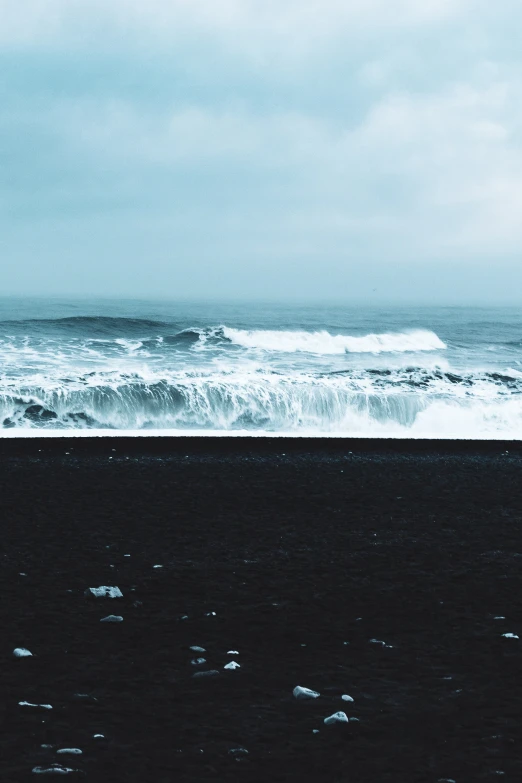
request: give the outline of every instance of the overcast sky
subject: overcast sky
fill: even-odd
[[[98,0],[0,0],[0,294],[101,294],[125,296],[378,299],[393,301],[522,301],[522,3],[518,0]]]

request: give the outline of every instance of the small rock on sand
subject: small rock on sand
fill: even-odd
[[[341,697],[343,701],[350,702],[354,702],[354,699],[350,696],[346,694],[345,694]]]
[[[105,617],[100,620],[100,622],[113,623],[119,623],[123,621],[123,616],[110,615],[106,617]]]
[[[348,723],[349,721],[347,715],[343,712],[337,712],[324,719],[324,724],[329,725],[340,723]]]
[[[28,650],[24,648],[15,648],[13,652],[13,656],[17,658],[32,657],[32,653]]]
[[[64,748],[57,750],[57,754],[79,755],[80,755],[84,752],[81,749],[77,748]]]
[[[191,646],[189,649],[194,652],[199,653],[203,653],[207,651],[203,648],[198,646]]]
[[[234,661],[231,661],[231,662],[225,665],[224,668],[224,669],[229,670],[234,670],[240,668],[240,664]]]
[[[97,588],[88,588],[85,592],[86,595],[92,595],[97,598],[107,597],[108,598],[119,598],[123,597],[121,590],[116,586],[101,586]]]
[[[519,639],[519,636],[515,634],[511,633],[506,633],[501,635],[505,638],[515,639]]]

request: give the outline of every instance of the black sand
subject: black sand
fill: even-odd
[[[31,770],[60,762],[97,783],[170,783],[174,781],[420,781],[457,780],[522,779],[522,450],[513,444],[410,444],[260,441],[131,442],[131,441],[0,442],[1,602],[2,661],[0,668],[0,781],[10,783],[39,779]],[[117,584],[123,599],[88,599],[85,588]],[[296,684],[321,691],[320,699],[298,703],[291,694]],[[325,727],[323,718],[341,709],[359,722]],[[22,700],[53,705],[51,712],[18,706]],[[63,746],[83,749],[82,756],[55,755]],[[13,659],[14,647],[31,649],[32,658]],[[98,622],[110,613],[125,617],[119,625]],[[192,678],[197,669],[220,671],[215,677]],[[242,665],[230,673],[222,668],[232,658]],[[189,662],[200,654],[208,662],[199,668]],[[191,653],[190,645],[204,646],[206,654]],[[342,702],[341,694],[352,695],[354,703]]]

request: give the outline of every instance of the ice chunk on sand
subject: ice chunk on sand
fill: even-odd
[[[114,623],[118,623],[123,621],[123,616],[110,615],[106,617],[105,617],[100,620],[100,622]]]
[[[350,696],[346,694],[345,694],[341,697],[343,701],[350,702],[354,702],[354,699]]]
[[[234,661],[231,661],[231,662],[225,665],[224,668],[224,669],[229,670],[234,670],[240,668],[240,664]]]
[[[203,648],[198,646],[191,646],[189,649],[194,652],[201,653],[203,653],[207,651]]]
[[[296,686],[293,691],[293,696],[297,699],[303,700],[308,699],[315,699],[319,697],[320,693],[307,688],[306,687]]]
[[[106,597],[111,598],[118,598],[123,597],[123,595],[119,588],[115,586],[101,586],[97,588],[89,588],[86,592],[87,595],[90,594],[98,598]]]
[[[340,711],[335,713],[328,717],[324,719],[324,724],[329,725],[340,723],[349,723],[348,718],[345,713]]]
[[[58,765],[53,765],[50,767],[34,767],[32,771],[34,774],[59,775],[64,775],[72,773],[76,771],[76,770]]]
[[[238,651],[232,650],[230,650],[225,654],[230,655],[239,655],[240,653]]]
[[[24,648],[15,648],[13,652],[14,657],[18,658],[31,657],[32,657],[32,653],[28,650]]]
[[[52,709],[52,706],[48,704],[36,704],[30,703],[26,701],[21,701],[20,703],[19,701],[19,706],[25,706],[33,708],[38,708],[50,710]]]
[[[81,749],[77,748],[63,748],[58,750],[57,749],[57,754],[82,755],[83,751]]]
[[[506,633],[501,635],[505,638],[519,639],[519,636],[515,634],[511,633]]]

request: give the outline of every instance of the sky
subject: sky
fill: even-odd
[[[522,59],[519,36],[522,25],[521,0],[262,0],[0,0],[0,295],[100,295],[130,297],[265,299],[328,299],[462,303],[522,303]]]

